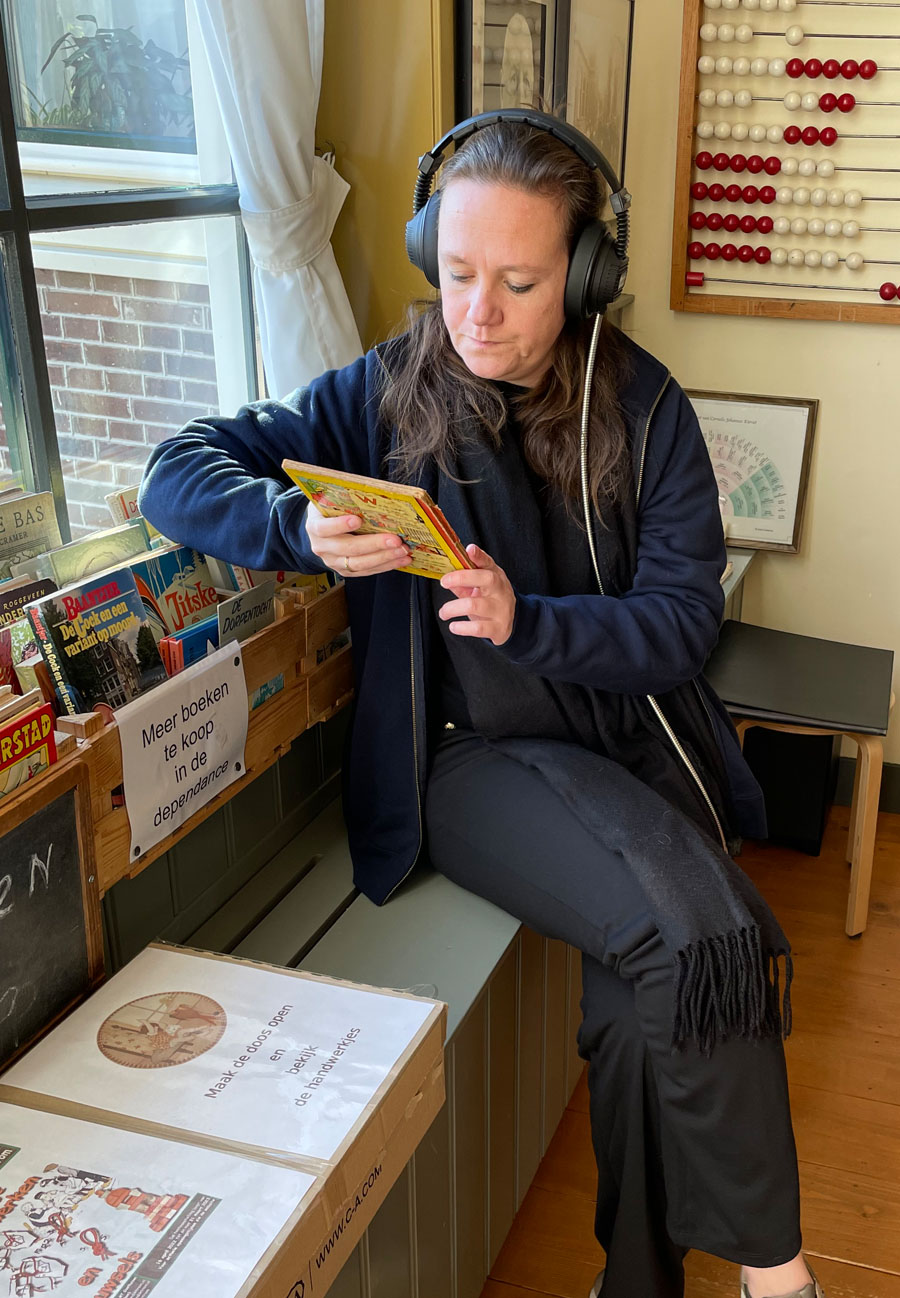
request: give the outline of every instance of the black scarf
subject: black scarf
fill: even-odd
[[[620,855],[640,885],[660,933],[677,966],[672,1045],[693,1042],[708,1055],[717,1040],[785,1035],[790,1032],[791,947],[772,913],[744,871],[723,851],[710,810],[645,697],[603,692],[573,683],[547,680],[513,664],[488,641],[450,635],[446,623],[439,622],[443,639],[464,692],[474,729],[499,751],[539,772],[598,841]],[[560,494],[535,475],[525,461],[513,419],[509,419],[499,454],[483,434],[471,429],[457,454],[454,476],[440,475],[437,501],[460,536],[481,546],[507,573],[516,591],[555,597],[596,591],[586,535],[568,512]],[[721,760],[700,694],[689,684],[656,699],[698,770],[728,838],[730,810]],[[604,591],[613,595],[630,587],[636,562],[636,505],[632,491],[603,515],[606,527],[596,532]],[[785,996],[780,996],[778,956],[785,955]],[[448,595],[433,582],[435,607]]]

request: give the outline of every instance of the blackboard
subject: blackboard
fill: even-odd
[[[63,793],[54,788],[52,800],[33,798],[22,804],[19,816],[0,818],[0,1068],[72,1004],[87,993],[96,975],[92,916],[86,914],[84,872],[79,826],[78,787],[70,778]],[[4,819],[14,826],[4,832]]]

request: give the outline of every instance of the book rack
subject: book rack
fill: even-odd
[[[241,644],[248,697],[251,701],[245,752],[245,773],[137,860],[130,859],[130,832],[126,806],[116,805],[123,778],[121,745],[115,720],[107,724],[98,712],[59,719],[59,728],[76,738],[77,746],[45,773],[0,803],[0,833],[28,818],[31,799],[37,809],[41,784],[70,763],[77,763],[81,774],[80,785],[87,790],[93,865],[100,897],[122,878],[135,876],[274,763],[303,731],[334,714],[353,694],[351,652],[349,645],[326,657],[327,646],[347,628],[346,596],[342,584],[315,598],[306,590],[287,590],[279,595],[277,620]],[[253,693],[268,684],[277,690],[253,707]]]

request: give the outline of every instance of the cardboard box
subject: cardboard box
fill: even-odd
[[[290,1205],[290,1213],[250,1272],[234,1276],[234,1298],[304,1298],[325,1293],[443,1104],[443,1056],[447,1007],[425,999],[227,957],[154,944],[116,975],[0,1078],[0,1101],[125,1131],[292,1170],[315,1182]],[[153,1295],[166,1298],[166,1281],[158,1281]],[[116,1288],[117,1298],[132,1298],[126,1287]],[[202,1229],[190,1247],[202,1249]],[[133,1298],[142,1298],[135,1276]],[[186,1167],[194,1155],[184,1149]]]

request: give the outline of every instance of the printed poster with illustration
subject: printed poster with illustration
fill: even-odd
[[[58,1298],[185,1298],[222,1298],[237,1293],[315,1181],[308,1173],[256,1163],[247,1159],[0,1103],[0,1298],[25,1298],[52,1293]]]
[[[334,984],[246,964],[150,946],[118,973],[2,1076],[2,1083],[84,1106],[289,1155],[331,1160],[390,1072],[432,1020],[436,1009],[432,1002]]]

